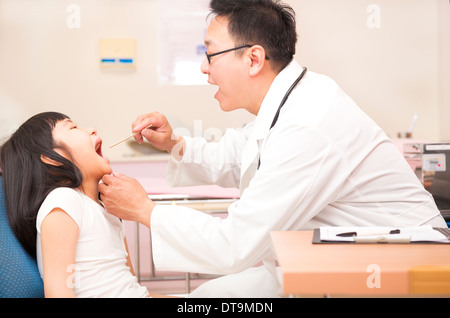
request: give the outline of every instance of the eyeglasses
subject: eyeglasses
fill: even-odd
[[[236,50],[244,48],[248,48],[253,46],[251,45],[243,45],[230,49],[226,50],[211,54],[208,54],[206,50],[205,53],[205,54],[209,64],[211,63],[211,57],[225,53]]]

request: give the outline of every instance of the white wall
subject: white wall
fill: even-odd
[[[131,122],[140,114],[157,110],[167,115],[174,127],[193,129],[195,120],[202,120],[202,132],[211,127],[221,128],[237,127],[253,118],[243,111],[223,113],[213,98],[217,88],[209,86],[159,86],[157,81],[158,49],[156,0],[0,0],[0,138],[9,132],[33,114],[48,110],[56,110],[67,114],[82,126],[96,127],[107,146],[130,133]],[[414,136],[418,138],[435,139],[450,139],[450,128],[446,118],[450,116],[449,79],[449,32],[450,6],[447,0],[288,0],[297,12],[299,41],[296,59],[313,71],[328,74],[393,138],[399,130],[408,130],[413,114],[420,113]],[[137,69],[133,72],[104,71],[99,68],[97,45],[100,38],[137,38]],[[81,7],[81,28],[69,29],[66,24],[67,8],[73,2]],[[105,149],[105,154],[114,160],[136,153],[125,143],[113,150]],[[369,4],[377,4],[380,9],[380,28],[369,28],[367,22],[374,12],[366,12]]]
[[[440,126],[440,137],[446,140],[450,140],[450,1],[439,1],[439,15],[438,19],[439,23],[439,37],[440,41],[439,45],[438,62],[438,66],[440,74],[439,79],[439,84]]]
[[[314,1],[302,0],[293,2],[298,15],[300,39],[298,59],[315,70],[329,75],[335,79],[342,87],[391,137],[395,137],[398,131],[407,130],[410,126],[413,115],[417,112],[420,117],[417,123],[414,136],[420,138],[438,139],[450,136],[442,136],[439,128],[440,105],[439,90],[450,85],[448,78],[445,85],[439,88],[441,63],[438,57],[440,41],[439,20],[439,10],[443,18],[450,19],[450,6],[448,1],[410,0],[341,0],[337,1],[319,0]],[[373,11],[367,12],[368,6],[376,3],[380,10],[380,28],[369,28],[367,22]],[[449,42],[448,36],[444,42]],[[448,102],[445,108],[450,108]]]

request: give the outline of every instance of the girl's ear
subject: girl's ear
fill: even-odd
[[[41,157],[40,158],[43,163],[50,165],[57,166],[61,166],[62,164],[63,163],[54,160],[42,154],[41,153]]]

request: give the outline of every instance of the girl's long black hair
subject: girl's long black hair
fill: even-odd
[[[11,228],[26,251],[36,259],[36,220],[38,211],[46,196],[54,189],[60,187],[78,188],[82,182],[82,174],[73,162],[54,151],[59,148],[70,156],[63,146],[55,143],[52,132],[57,122],[68,119],[66,115],[55,112],[46,112],[35,115],[22,124],[18,129],[0,149],[0,166],[3,173],[3,180],[8,218]],[[42,154],[57,164],[45,164],[41,158]]]

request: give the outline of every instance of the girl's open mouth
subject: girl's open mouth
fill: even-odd
[[[103,157],[102,150],[102,140],[100,139],[99,138],[96,142],[95,146],[95,150],[97,154],[101,157]]]

